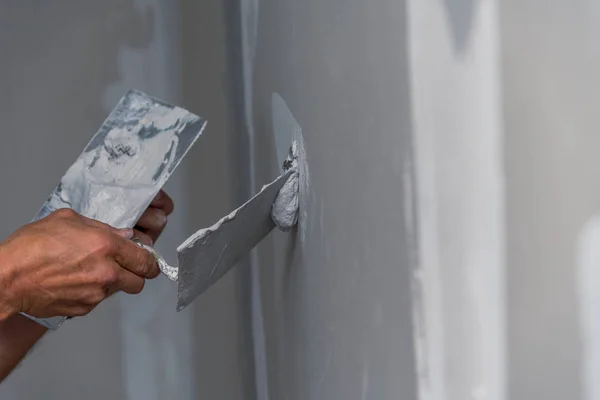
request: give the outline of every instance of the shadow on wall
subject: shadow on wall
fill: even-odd
[[[17,112],[27,109],[26,104],[20,104],[19,99],[26,97],[36,99],[43,105],[49,100],[53,103],[71,107],[70,112],[79,116],[71,128],[81,128],[80,133],[87,140],[94,131],[89,129],[100,125],[107,113],[103,103],[106,89],[110,84],[121,80],[119,60],[119,52],[122,47],[145,48],[153,41],[154,22],[155,16],[150,8],[136,7],[134,1],[111,0],[91,3],[74,2],[65,7],[58,7],[55,3],[33,2],[20,2],[1,7],[0,21],[5,39],[0,41],[3,56],[1,68],[4,76],[11,76],[2,83],[3,96]],[[32,26],[36,29],[23,29]],[[25,95],[29,90],[31,97]]]
[[[467,48],[469,39],[473,29],[475,10],[481,0],[443,0],[451,30],[455,53],[461,53]]]
[[[3,4],[0,8],[0,51],[2,58],[0,65],[0,114],[4,132],[11,132],[15,135],[5,135],[0,150],[0,158],[15,171],[20,171],[19,180],[13,180],[15,193],[19,193],[20,197],[29,196],[24,203],[18,202],[24,213],[10,220],[12,229],[29,219],[39,207],[41,201],[54,186],[56,182],[107,115],[105,104],[106,89],[123,78],[120,71],[119,54],[121,47],[144,48],[153,42],[154,16],[150,8],[137,7],[133,1],[110,0],[101,2],[73,2],[59,6],[55,3],[35,2],[19,2]],[[40,175],[36,165],[32,165],[29,159],[38,159],[40,164],[49,167]],[[56,143],[61,143],[60,156],[64,158],[57,162],[58,154],[46,149],[56,149]],[[22,135],[29,135],[30,141],[23,141]],[[30,187],[40,188],[40,192],[34,192]],[[37,146],[28,146],[32,140]],[[36,111],[33,120],[31,110]],[[28,154],[28,160],[20,154]],[[26,127],[22,121],[29,121]]]

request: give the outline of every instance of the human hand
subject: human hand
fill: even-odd
[[[84,217],[69,209],[59,210],[40,220],[22,227],[0,245],[0,320],[20,312],[39,318],[58,316],[80,316],[88,313],[107,297],[118,290],[131,294],[137,294],[142,291],[146,278],[154,278],[160,274],[154,257],[147,251],[139,247],[130,240],[133,235],[132,230],[118,230],[107,225]],[[158,235],[163,228],[157,229],[158,224],[143,222],[150,235]]]
[[[167,217],[173,212],[174,204],[171,198],[162,190],[161,190],[140,218],[134,229],[134,234],[144,245],[152,246],[156,241],[164,229],[167,223]]]

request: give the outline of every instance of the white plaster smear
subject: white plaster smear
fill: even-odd
[[[279,192],[272,207],[271,215],[274,222],[279,229],[285,232],[292,230],[297,223],[299,211],[299,182],[298,159],[298,142],[293,142],[286,160],[283,165],[283,171],[294,170]]]
[[[41,218],[53,211],[62,208],[72,208],[82,215],[119,228],[130,228],[134,226],[144,208],[133,209],[132,205],[141,205],[150,201],[166,181],[184,154],[176,154],[179,147],[179,135],[189,124],[198,123],[200,118],[179,107],[166,107],[154,104],[150,98],[138,92],[131,92],[126,95],[127,101],[127,116],[122,115],[124,108],[110,116],[103,126],[109,130],[103,139],[97,134],[76,161],[67,171],[61,180],[58,188],[52,194],[36,218]],[[149,130],[155,131],[152,135],[144,133]],[[195,139],[185,145],[191,146]]]
[[[286,155],[289,156],[288,146],[292,141],[292,158],[296,160],[298,169],[297,175],[298,185],[297,193],[298,211],[297,222],[300,235],[300,243],[302,246],[305,240],[307,224],[307,215],[310,180],[307,152],[306,152],[302,128],[294,116],[283,98],[277,93],[273,93],[271,101],[273,131],[274,129],[275,149],[277,155],[278,163],[285,164]],[[290,178],[288,193],[293,192],[295,183],[294,178]],[[296,201],[292,197],[291,201]]]

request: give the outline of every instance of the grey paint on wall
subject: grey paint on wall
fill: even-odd
[[[253,96],[256,172],[259,181],[264,181],[278,169],[271,119],[271,99],[274,92],[280,94],[302,127],[310,171],[310,187],[300,200],[307,217],[302,228],[306,230],[305,240],[298,234],[275,234],[262,244],[259,251],[260,282],[265,329],[269,392],[271,399],[412,399],[416,398],[416,379],[412,337],[411,290],[412,267],[407,216],[402,210],[411,196],[403,187],[403,179],[411,162],[411,148],[405,16],[405,3],[401,1],[360,2],[265,0],[260,3],[257,44],[253,70]]]

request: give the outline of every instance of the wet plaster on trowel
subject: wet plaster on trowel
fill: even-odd
[[[177,308],[179,312],[220,279],[241,260],[276,227],[271,217],[273,205],[281,189],[296,170],[288,170],[267,185],[257,194],[237,209],[209,228],[201,229],[185,241],[177,250],[179,263],[178,286],[178,303]]]
[[[42,208],[36,219],[41,218],[59,208],[71,208],[85,216],[108,224],[118,228],[129,228],[134,226],[144,207],[131,211],[132,197],[148,203],[168,178],[182,157],[178,152],[180,136],[172,132],[181,132],[190,124],[198,123],[198,117],[181,108],[158,107],[144,96],[133,92],[127,97],[130,114],[126,119],[109,121],[110,129],[104,137],[94,137],[85,150],[62,178],[59,186],[52,194]],[[132,132],[133,127],[139,131]],[[106,190],[107,186],[114,190]],[[144,129],[149,133],[142,133]]]
[[[272,207],[271,215],[274,222],[279,229],[285,232],[292,230],[297,225],[299,210],[299,178],[298,155],[298,142],[293,142],[286,160],[283,164],[284,171],[293,170],[292,174],[281,189]]]

